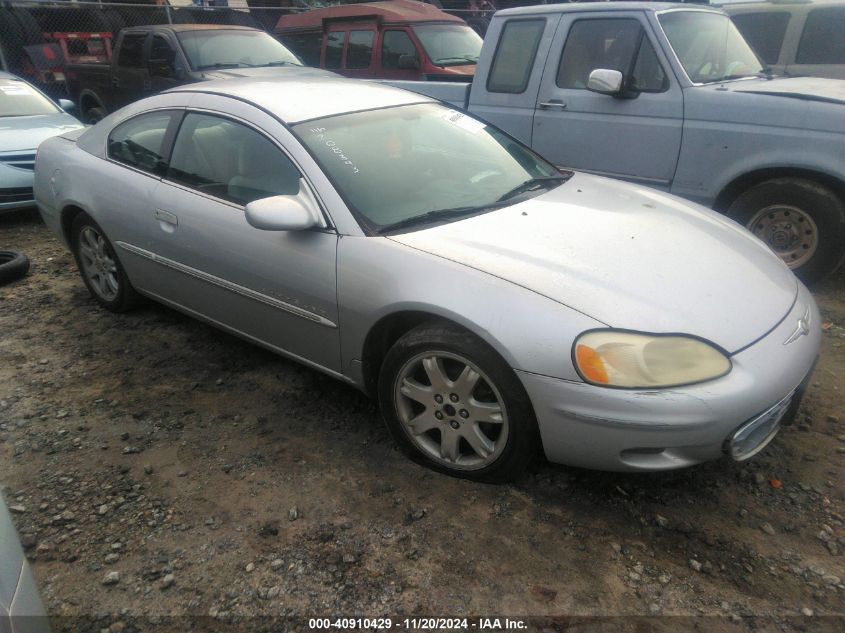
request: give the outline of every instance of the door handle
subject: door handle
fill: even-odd
[[[152,89],[151,80],[146,78],[143,82],[143,90],[148,91]]]
[[[111,82],[114,87],[119,87],[119,84],[120,82],[118,77],[112,77]]]
[[[566,108],[566,103],[559,99],[551,99],[544,102],[539,103],[540,108],[545,109],[555,107],[563,109]]]
[[[170,225],[174,226],[178,226],[178,217],[174,214],[170,212],[160,209],[156,209],[154,215],[155,218],[160,222]]]

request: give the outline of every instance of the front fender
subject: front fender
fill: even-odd
[[[341,350],[343,366],[348,369],[361,361],[367,336],[373,327],[386,316],[400,312],[421,312],[452,321],[471,331],[492,346],[512,368],[569,380],[580,381],[571,361],[571,345],[579,333],[604,324],[548,298],[487,273],[412,248],[383,237],[351,237],[343,236],[338,244],[338,297],[341,333]]]

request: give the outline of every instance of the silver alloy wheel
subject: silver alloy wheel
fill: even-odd
[[[104,237],[94,228],[86,225],[79,233],[79,255],[84,274],[92,287],[99,297],[108,302],[115,301],[119,292],[116,262],[108,253]]]
[[[394,400],[401,424],[411,441],[424,453],[439,463],[452,469],[477,470],[491,465],[501,454],[507,442],[509,431],[508,417],[501,394],[488,376],[469,360],[454,353],[442,351],[428,351],[414,356],[403,365],[394,384]]]
[[[764,208],[757,212],[747,224],[747,228],[763,241],[791,268],[796,268],[807,262],[814,254],[818,246],[818,229],[812,218],[798,207],[784,204],[776,204]]]

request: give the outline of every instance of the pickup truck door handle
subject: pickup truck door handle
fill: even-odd
[[[160,209],[156,209],[154,215],[157,220],[162,223],[174,226],[178,226],[178,217],[174,214],[170,212]]]
[[[151,79],[145,79],[143,82],[143,90],[147,91],[152,89]]]
[[[112,77],[111,82],[114,87],[118,87],[120,82],[118,77]]]
[[[550,99],[550,100],[539,103],[539,107],[543,109],[553,108],[554,107],[563,109],[566,108],[566,103],[559,99]]]

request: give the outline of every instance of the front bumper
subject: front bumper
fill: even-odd
[[[545,452],[550,461],[576,466],[613,471],[669,470],[719,458],[729,452],[734,434],[755,418],[776,415],[777,421],[756,435],[759,446],[747,444],[745,450],[761,448],[771,440],[781,421],[795,411],[818,354],[821,341],[820,315],[810,292],[800,283],[798,297],[788,315],[764,339],[732,356],[732,371],[722,378],[691,386],[649,391],[610,389],[517,371],[533,404]],[[809,307],[810,313],[810,331],[787,344]],[[787,406],[775,409],[786,401]]]
[[[33,183],[34,177],[33,170],[11,166],[0,161],[0,213],[35,206],[33,191]]]

